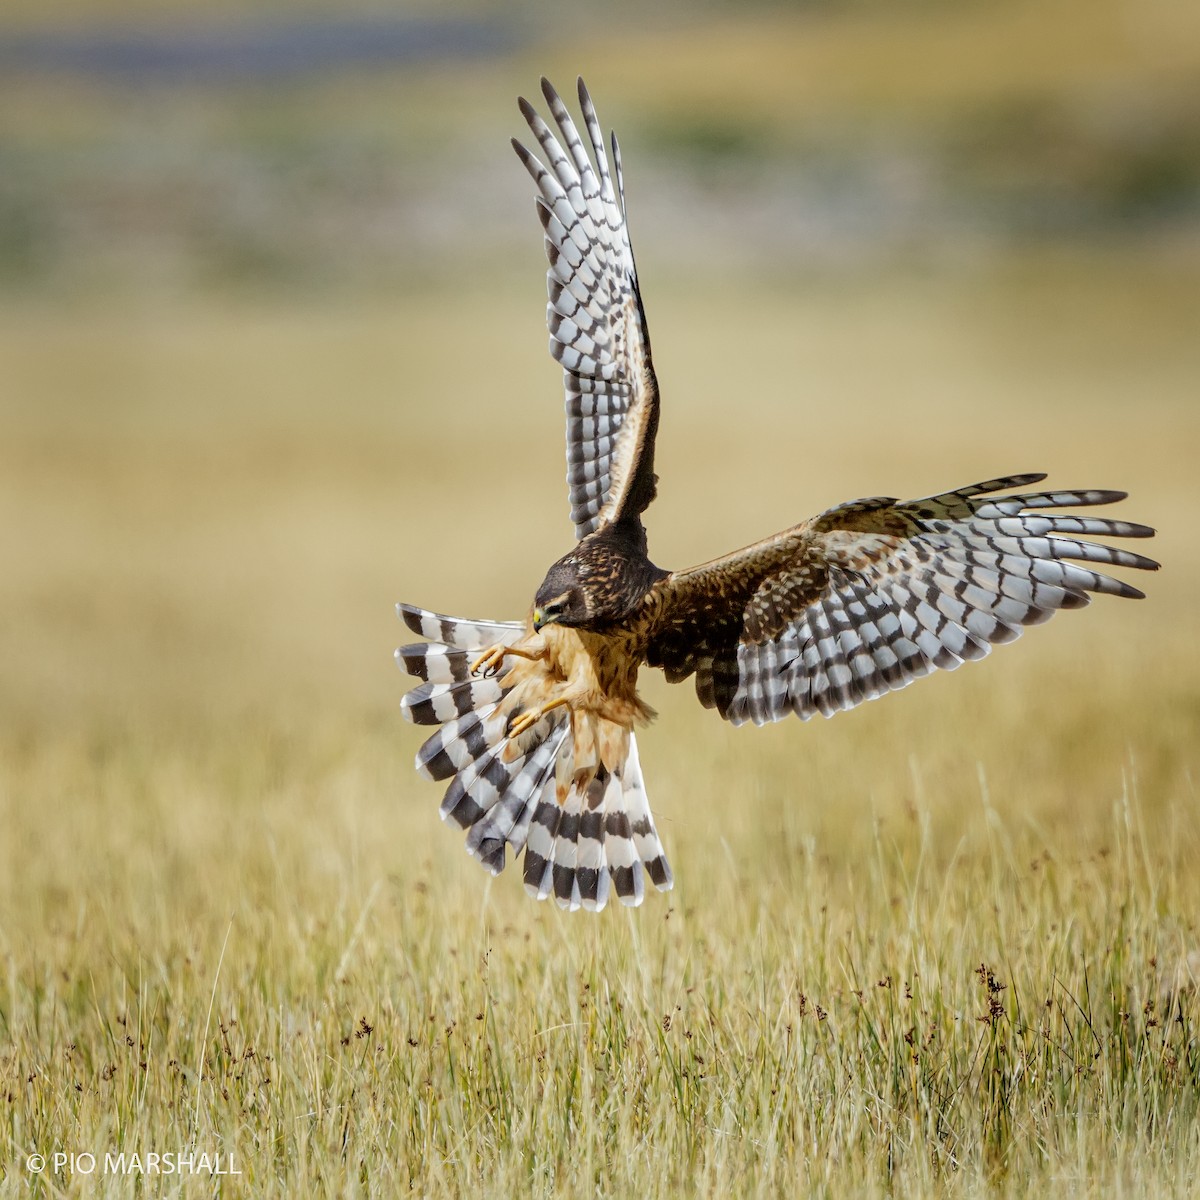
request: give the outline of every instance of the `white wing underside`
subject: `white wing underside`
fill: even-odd
[[[557,136],[524,99],[520,107],[542,151],[541,160],[514,139],[514,147],[538,187],[537,206],[549,262],[547,315],[550,353],[564,370],[568,491],[577,537],[582,538],[604,524],[619,507],[632,476],[631,466],[645,445],[651,407],[657,403],[656,387],[650,366],[634,260],[628,234],[618,144],[612,139],[615,188],[598,118],[581,80],[580,103],[589,137],[594,164],[564,103],[544,79],[542,91],[559,131]]]

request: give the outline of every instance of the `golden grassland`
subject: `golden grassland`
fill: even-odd
[[[234,1156],[228,1195],[670,1194],[1192,1194],[1200,1167],[1198,657],[1195,451],[1200,442],[1194,272],[1116,258],[1025,263],[968,276],[826,281],[785,287],[647,285],[665,406],[651,550],[668,566],[713,555],[852,495],[923,493],[1010,471],[1052,469],[1059,485],[1129,487],[1122,513],[1161,528],[1145,603],[1106,601],[1035,630],[985,663],[822,723],[730,731],[681,687],[649,686],[662,718],[642,738],[642,764],[678,884],[639,910],[569,915],[527,899],[513,870],[490,881],[436,816],[437,791],[410,771],[419,737],[398,718],[396,598],[472,615],[516,616],[566,537],[556,370],[544,357],[536,276],[331,310],[206,303],[0,312],[3,438],[0,448],[0,811],[5,859],[0,877],[0,1194],[212,1194],[211,1178],[28,1173],[28,1154],[200,1151]]]

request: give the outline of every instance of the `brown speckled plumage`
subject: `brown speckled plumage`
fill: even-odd
[[[537,208],[547,238],[550,352],[563,368],[566,398],[568,487],[578,543],[549,569],[525,622],[473,622],[401,605],[402,618],[427,641],[397,651],[402,665],[425,681],[405,696],[403,710],[416,723],[442,725],[418,752],[417,768],[433,779],[451,780],[441,812],[467,830],[467,849],[494,872],[523,849],[526,889],[570,907],[603,908],[612,891],[625,903],[640,904],[647,879],[662,889],[672,880],[647,803],[633,728],[653,716],[636,692],[640,666],[660,667],[673,683],[692,676],[701,702],[735,724],[831,714],[894,690],[937,668],[952,669],[1063,609],[1085,606],[1094,592],[1139,598],[1138,589],[1079,564],[1092,563],[1151,570],[1158,564],[1131,551],[1083,540],[1078,535],[1141,538],[1153,534],[1146,526],[1061,511],[1116,502],[1123,492],[1028,490],[1042,474],[1013,475],[910,502],[875,497],[843,504],[746,548],[689,570],[668,573],[651,563],[641,517],[657,491],[653,462],[660,398],[627,226],[618,146],[612,139],[612,174],[595,112],[581,80],[579,91],[591,156],[558,94],[543,80],[543,92],[558,132],[520,101],[542,158],[513,143],[538,189]]]

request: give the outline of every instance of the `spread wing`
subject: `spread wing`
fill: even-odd
[[[995,493],[1036,483],[1046,476],[1035,474],[998,479],[912,502],[877,497],[844,504],[776,536],[708,564],[668,576],[656,586],[659,604],[647,659],[675,682],[695,673],[698,698],[735,724],[775,720],[794,712],[804,720],[819,712],[826,716],[897,689],[937,668],[949,669],[987,654],[993,644],[1014,640],[1025,626],[1047,620],[1056,610],[1085,606],[1094,591],[1141,599],[1138,589],[1078,564],[1084,562],[1154,570],[1157,562],[1121,548],[1079,540],[1076,534],[1148,538],[1154,530],[1127,522],[1059,513],[1061,508],[1107,504],[1125,497],[1113,491]]]
[[[558,130],[557,136],[524,98],[518,104],[543,153],[540,159],[514,139],[513,146],[538,187],[537,210],[545,232],[548,270],[550,353],[563,366],[566,401],[568,485],[572,520],[579,538],[620,519],[638,518],[655,496],[654,442],[658,421],[658,389],[651,361],[650,345],[627,228],[620,156],[615,134],[612,139],[615,189],[597,115],[581,78],[578,84],[579,100],[594,158],[594,164],[567,109],[545,78],[541,89]]]

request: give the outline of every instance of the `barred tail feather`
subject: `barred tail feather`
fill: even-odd
[[[506,622],[482,621],[445,616],[407,604],[397,604],[397,613],[409,628],[430,642],[441,643],[442,650],[481,651],[496,643],[511,644],[519,640],[526,633],[523,622]],[[420,647],[405,647],[403,651],[417,651]]]
[[[661,891],[672,887],[672,876],[647,801],[635,740],[630,732],[624,758],[610,770],[582,745],[577,756],[572,718],[563,710],[550,714],[517,740],[509,737],[514,698],[502,675],[484,679],[470,676],[470,664],[477,652],[497,642],[514,644],[525,632],[522,624],[460,620],[402,604],[397,610],[410,629],[429,640],[399,648],[396,653],[399,666],[422,681],[402,699],[402,712],[414,724],[441,725],[417,752],[416,769],[428,779],[449,781],[440,814],[467,831],[466,850],[494,875],[504,870],[510,849],[514,857],[524,852],[523,874],[527,891],[541,900],[553,895],[562,908],[601,911],[614,893],[624,905],[640,905],[646,890],[646,878]]]
[[[629,756],[626,761],[622,785],[624,809],[630,821],[635,854],[656,888],[663,891],[670,890],[673,885],[673,877],[652,817],[642,775],[635,738],[630,736]]]
[[[423,744],[418,752],[415,764],[418,773],[433,781],[449,780],[504,739],[507,722],[506,717],[496,712],[497,705],[491,704],[477,711],[470,712],[447,723]]]
[[[595,912],[603,909],[613,892],[624,905],[637,906],[643,901],[646,876],[658,890],[670,890],[674,881],[648,805],[634,736],[630,734],[628,754],[616,773],[600,765],[587,780],[572,779],[565,797],[560,803],[554,778],[549,778],[533,811],[525,853],[524,880],[527,892],[541,900],[553,895],[560,906],[573,911],[581,907]],[[571,754],[571,744],[564,742],[560,756]]]
[[[524,758],[505,789],[497,796],[496,800],[469,828],[466,844],[467,851],[495,876],[506,866],[506,847],[511,847],[514,857],[524,849],[533,813],[530,797],[539,794],[549,778],[552,782],[555,762],[560,746],[569,731],[564,721],[555,732]]]
[[[458,683],[425,683],[410,690],[401,700],[401,714],[414,724],[441,724],[480,710],[487,706],[496,704],[504,695],[504,690],[496,678],[486,679],[471,679]]]

